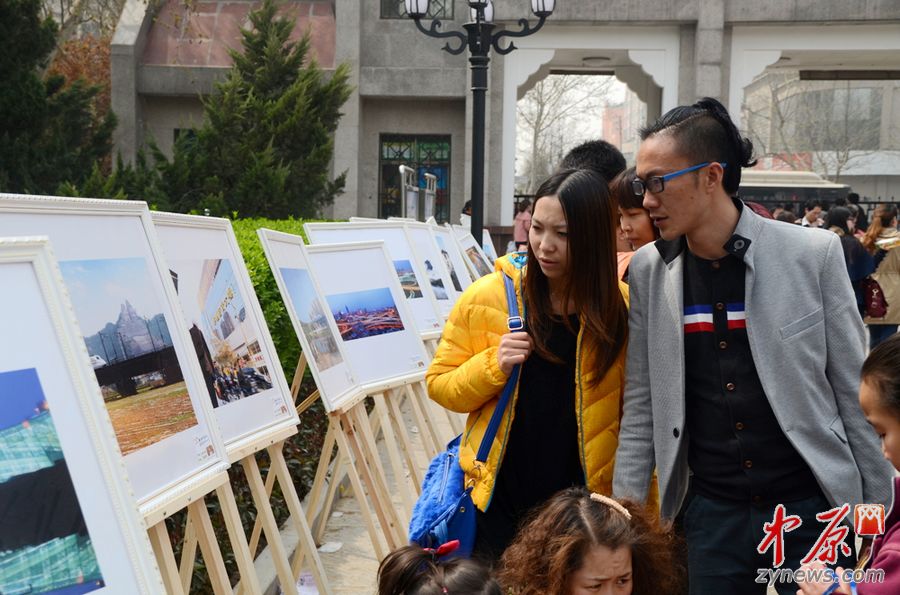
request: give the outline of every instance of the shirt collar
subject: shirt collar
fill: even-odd
[[[739,213],[739,220],[734,233],[724,245],[724,249],[729,253],[743,260],[751,244],[750,236],[755,235],[755,231],[759,223],[760,216],[753,212],[752,209],[746,208],[739,198],[731,197]],[[685,235],[670,241],[660,239],[655,242],[656,247],[667,266],[686,250],[687,246]]]

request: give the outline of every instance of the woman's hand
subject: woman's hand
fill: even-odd
[[[520,331],[505,334],[501,338],[497,353],[497,358],[500,369],[506,376],[511,375],[514,365],[524,363],[533,349],[533,341],[528,333]]]
[[[798,583],[797,595],[821,595],[833,587],[833,581],[825,580],[821,580],[817,582],[806,581]],[[839,567],[834,570],[834,575],[840,579],[840,588],[829,592],[835,595],[846,595],[850,593],[850,588],[848,584],[843,581],[844,568]],[[802,566],[802,570],[806,571],[809,577],[809,571],[820,572],[825,570],[825,566],[819,562],[815,562],[811,564]]]

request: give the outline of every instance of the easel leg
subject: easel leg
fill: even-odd
[[[417,394],[412,389],[408,384],[403,388],[419,429],[419,435],[426,453],[427,458],[431,461],[438,453],[434,435],[429,423],[426,418]]]
[[[308,524],[298,495],[285,460],[283,450],[283,442],[268,447],[271,465],[270,474],[274,473],[277,478],[299,537],[299,542],[294,557],[294,561],[291,565],[292,576],[297,577],[304,557],[310,559],[311,569],[320,593],[330,595],[331,591],[326,575]]]
[[[192,578],[194,565],[198,543],[198,539],[195,526],[190,509],[188,509],[186,517],[185,533],[179,569],[181,584],[185,592],[189,592]]]
[[[337,492],[350,465],[347,455],[338,451],[330,482],[328,483],[327,494],[323,504],[317,521],[313,527],[313,533],[316,543],[321,543],[324,538],[324,534],[327,522],[331,515],[333,508]]]
[[[254,453],[239,461],[245,472],[257,510],[257,517],[262,519],[262,526],[267,538],[268,544],[272,551],[273,560],[283,593],[291,595],[297,595],[296,580],[290,568],[288,555],[286,551],[272,510],[270,500],[265,488]],[[274,475],[270,470],[269,475]],[[280,441],[279,446],[284,445]]]
[[[165,519],[150,527],[148,531],[149,538],[156,557],[166,591],[168,595],[185,595],[186,591],[182,586],[177,565],[165,521]]]
[[[242,587],[247,595],[261,595],[260,585],[242,526],[237,505],[229,482],[225,482],[216,489],[216,493],[219,500],[221,509],[240,574]]]
[[[405,418],[400,407],[400,402],[403,398],[403,394],[394,389],[388,392],[386,401],[393,424],[401,440],[408,465],[417,487],[417,495],[420,491],[420,487],[422,484],[424,475],[423,470],[427,468],[428,461],[423,461],[415,449],[407,427]]]
[[[340,414],[339,421],[341,431],[336,434],[337,441],[340,449],[354,458],[347,467],[353,489],[355,493],[376,553],[379,559],[383,559],[393,547],[393,540],[380,508],[380,504],[376,501],[377,495],[373,492],[369,494],[372,504],[367,501],[364,485],[371,486],[369,479],[370,474],[356,441],[353,429],[345,414]],[[372,515],[373,509],[382,527],[381,534],[377,531]],[[387,541],[387,548],[382,538]]]
[[[336,443],[335,434],[335,429],[333,419],[329,418],[329,423],[319,461],[314,481],[310,490],[308,505],[306,512],[307,523],[314,523],[316,514],[319,508],[322,493],[326,486],[328,471],[331,461],[334,448]],[[323,509],[321,518],[325,518],[327,511]],[[336,478],[332,474],[332,482]]]
[[[189,514],[193,517],[199,544],[210,579],[213,591],[217,595],[230,595],[232,591],[227,573],[204,499],[193,501],[188,507]]]
[[[373,395],[375,410],[381,421],[381,428],[390,463],[394,473],[396,487],[400,493],[403,504],[403,511],[398,516],[402,526],[408,526],[409,522],[408,515],[412,512],[416,499],[415,488],[410,485],[414,481],[411,469],[407,478],[407,471],[402,463],[396,438],[389,417],[384,392]]]
[[[449,442],[453,437],[439,431],[436,420],[440,417],[445,417],[444,410],[429,398],[424,379],[422,381],[412,384],[411,388],[418,398],[424,410],[426,422],[429,424],[429,428],[438,448],[438,452],[443,451],[442,446]]]
[[[388,524],[384,526],[386,534],[393,536],[393,540],[389,542],[393,549],[405,543],[405,532],[399,519],[391,498],[391,493],[386,484],[386,475],[383,468],[374,438],[371,432],[370,422],[365,410],[363,401],[349,411],[349,416],[355,427],[358,440],[357,445],[361,448],[363,456],[368,468],[372,470],[370,477],[370,486],[373,490],[382,507],[384,516]]]

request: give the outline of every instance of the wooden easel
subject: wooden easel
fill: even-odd
[[[332,592],[294,484],[289,472],[283,452],[284,441],[295,433],[294,428],[267,439],[267,443],[248,446],[244,452],[235,454],[235,462],[240,463],[245,473],[257,511],[248,549],[251,555],[255,555],[263,531],[270,547],[282,591],[289,594],[297,594],[296,583],[304,557],[308,557],[319,593],[328,594]],[[292,562],[285,548],[271,506],[271,496],[277,479],[300,541]],[[256,459],[256,453],[266,449],[271,464],[267,476],[263,478]],[[306,367],[306,358],[302,354],[297,366],[301,380]],[[295,400],[300,388],[296,373],[290,391]],[[238,593],[247,593],[242,582]]]
[[[229,595],[232,591],[230,582],[206,506],[205,497],[214,491],[218,498],[243,585],[251,595],[261,595],[262,591],[241,523],[234,495],[226,471],[196,486],[163,509],[157,510],[145,515],[149,535],[168,595],[180,595],[188,593],[197,546],[201,549],[208,571],[213,590],[216,595]],[[184,508],[188,508],[188,516],[191,525],[186,532],[182,556],[182,568],[177,565],[165,521],[167,517]]]

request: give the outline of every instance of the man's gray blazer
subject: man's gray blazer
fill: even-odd
[[[865,419],[858,402],[859,375],[865,352],[864,333],[838,236],[829,231],[806,228],[765,219],[744,206],[732,242],[746,264],[745,303],[748,339],[761,384],[782,430],[810,468],[831,504],[889,503],[893,469],[883,457],[878,438]],[[687,491],[689,474],[685,414],[685,377],[683,319],[683,253],[681,240],[646,245],[635,254],[629,268],[630,304],[630,329],[623,411],[613,482],[613,495],[645,501],[654,467],[658,475],[662,516],[672,518],[678,513]]]

